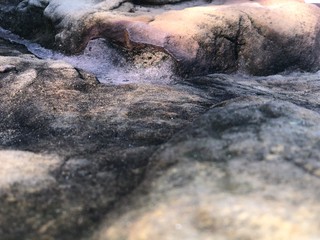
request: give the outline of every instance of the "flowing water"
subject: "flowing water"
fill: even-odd
[[[162,61],[154,66],[142,67],[138,67],[127,61],[123,55],[119,53],[119,51],[112,47],[103,39],[96,39],[89,42],[85,50],[80,55],[68,56],[58,52],[48,49],[47,49],[36,43],[31,42],[16,35],[7,30],[0,28],[0,38],[16,43],[24,45],[29,51],[39,58],[44,59],[62,60],[69,63],[75,67],[84,70],[93,74],[97,77],[100,82],[108,84],[108,83],[112,84],[139,83],[143,82],[147,83],[166,84],[170,83],[176,78],[173,72],[173,63],[170,59]]]

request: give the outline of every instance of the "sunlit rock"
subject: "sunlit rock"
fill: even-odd
[[[135,54],[136,50],[146,49],[146,51],[159,50],[171,56],[176,61],[180,74],[201,74],[217,72],[234,72],[238,71],[258,75],[266,75],[294,69],[309,71],[317,71],[320,53],[319,27],[320,9],[311,4],[307,4],[299,0],[289,0],[273,1],[269,0],[253,1],[187,1],[174,5],[156,6],[140,6],[137,0],[134,4],[123,1],[69,1],[52,0],[48,1],[24,1],[25,10],[11,10],[7,14],[17,14],[15,21],[9,21],[3,17],[3,24],[22,34],[68,53],[77,53],[82,51],[91,39],[104,38],[125,48]],[[37,23],[41,25],[30,32],[22,29],[26,22],[31,26]],[[37,17],[29,18],[35,12]],[[0,16],[7,16],[4,11]]]

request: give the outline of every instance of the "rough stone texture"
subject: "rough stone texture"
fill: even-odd
[[[320,94],[318,90],[320,86],[319,77],[319,72],[314,74],[310,73],[301,73],[297,72],[283,75],[275,75],[263,77],[254,77],[239,75],[233,75],[215,74],[202,77],[196,77],[184,80],[184,84],[195,86],[201,89],[205,94],[210,96],[214,101],[218,101],[224,97],[225,99],[251,95],[254,96],[263,96],[291,102],[295,104],[320,113],[319,104]]]
[[[37,191],[40,189],[47,188],[53,180],[55,179],[48,174],[59,168],[63,162],[62,160],[55,156],[49,156],[20,151],[6,151],[2,150],[0,153],[1,164],[0,173],[0,192],[7,190],[13,185],[18,184],[26,187],[26,191],[29,192]]]
[[[217,239],[221,240],[246,239],[280,240],[291,239],[302,240],[320,239],[320,230],[319,178],[320,174],[319,147],[320,117],[318,113],[298,107],[290,103],[255,97],[242,97],[217,105],[204,115],[187,130],[175,137],[153,156],[152,167],[148,173],[143,184],[131,205],[123,207],[124,214],[115,222],[112,216],[104,228],[97,235],[96,239],[103,240],[133,239],[137,240],[154,239]]]
[[[185,79],[168,85],[130,84],[117,86],[100,84],[94,76],[61,61],[41,60],[32,55],[23,47],[0,40],[0,239],[11,240],[21,239],[98,240],[190,239],[245,240],[320,240],[319,171],[320,116],[319,73],[295,73],[262,77],[216,74]],[[100,36],[99,27],[114,26],[112,34],[102,35],[134,50],[146,44],[135,44],[152,36],[152,41],[161,40],[163,35],[152,35],[151,26],[165,27],[174,32],[185,20],[171,27],[161,23],[180,17],[188,17],[187,25],[202,29],[197,19],[199,14],[212,24],[221,24],[223,36],[220,51],[231,49],[230,36],[234,37],[241,16],[244,36],[248,39],[255,30],[252,52],[242,46],[238,59],[246,55],[258,73],[279,71],[286,66],[281,54],[285,55],[292,66],[317,62],[317,49],[318,39],[317,8],[295,1],[263,1],[230,5],[226,0],[223,6],[201,7],[169,12],[153,7],[151,15],[146,14],[150,8],[120,1],[95,1],[93,5],[86,1],[75,2],[58,0],[46,1],[1,1],[1,23],[6,24],[13,20],[2,18],[7,14],[18,17],[17,26],[37,9],[39,14],[34,16],[35,22],[42,21],[44,7],[48,24],[35,37],[54,36],[72,47],[94,36]],[[89,22],[92,31],[88,36],[85,28],[74,28],[75,20],[86,15],[86,9],[91,9],[90,19],[85,17],[79,26]],[[214,66],[200,61],[206,55],[198,50],[198,69],[204,72]],[[80,15],[71,15],[70,23],[61,7],[64,3]],[[175,40],[168,45],[192,50],[192,46]],[[130,38],[121,38],[123,27],[132,29]],[[286,35],[277,35],[271,27],[274,23]],[[211,37],[191,39],[191,43],[198,43]],[[209,26],[205,26],[198,34],[206,34]],[[264,16],[253,20],[249,18],[259,13]],[[215,14],[227,14],[220,21]],[[147,53],[142,53],[145,59],[152,61]],[[253,50],[260,54],[250,59]],[[105,22],[110,16],[114,16],[110,24]],[[65,30],[69,28],[74,30],[70,36]],[[210,50],[210,41],[202,46]],[[135,63],[143,64],[139,59],[133,58]],[[289,45],[279,50],[284,42]],[[46,28],[51,35],[44,35]],[[137,18],[132,23],[132,14]],[[235,64],[231,57],[230,63]]]
[[[207,109],[211,101],[201,96],[200,92],[191,87],[174,85],[170,86],[141,84],[116,85],[102,85],[91,75],[76,69],[63,61],[39,60],[20,47],[21,52],[12,45],[1,40],[0,73],[0,174],[0,239],[76,239],[89,237],[92,231],[97,229],[102,218],[122,196],[131,192],[142,179],[149,156],[163,143]]]
[[[154,4],[160,5],[164,4],[173,3],[177,3],[185,1],[186,0],[139,0],[141,1],[137,0],[133,2],[135,2],[141,4],[141,3]]]
[[[270,0],[248,1],[194,1],[179,3],[177,7],[173,6],[161,7],[146,7],[124,1],[97,1],[93,3],[86,1],[71,1],[52,0],[44,2],[32,1],[25,1],[16,8],[12,2],[10,9],[7,4],[3,4],[0,18],[2,25],[10,28],[19,33],[69,53],[82,51],[90,39],[101,37],[124,47],[134,54],[136,50],[148,47],[163,51],[172,56],[177,63],[179,74],[201,74],[219,72],[232,72],[239,71],[257,75],[265,75],[277,73],[289,69],[299,69],[309,71],[317,71],[320,53],[319,27],[320,9],[312,4],[306,4],[301,0],[288,0],[274,1]],[[24,25],[35,26],[34,24],[43,25],[30,29]],[[192,5],[202,5],[197,7]]]
[[[11,54],[9,44],[0,51],[10,56],[0,58],[1,66],[12,66],[1,74],[1,108],[0,134],[1,146],[0,157],[11,172],[16,173],[15,166],[26,163],[38,171],[32,176],[26,167],[8,188],[2,188],[0,214],[0,235],[5,239],[147,239],[213,239],[289,239],[315,239],[319,238],[319,142],[319,74],[293,74],[285,76],[251,77],[216,74],[205,77],[192,78],[172,86],[128,85],[121,86],[101,85],[91,76],[75,69],[63,62],[40,60],[16,50]],[[202,113],[210,103],[218,103],[208,112],[158,150],[159,145]],[[142,185],[130,195],[126,197],[141,181]],[[13,157],[20,162],[9,164]],[[9,182],[2,176],[0,183]]]
[[[1,27],[8,28],[25,37],[25,38],[32,39],[36,41],[40,41],[43,45],[51,46],[56,32],[55,28],[53,24],[49,19],[44,16],[43,11],[44,4],[39,4],[44,1],[33,1],[35,0],[27,1],[16,0],[14,1],[0,0],[0,17]]]

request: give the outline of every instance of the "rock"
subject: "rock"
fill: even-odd
[[[17,44],[7,42],[0,38],[0,55],[3,56],[18,56],[22,54],[28,54],[30,53],[24,46]],[[12,67],[9,67],[10,70],[13,70]],[[3,70],[7,69],[7,67],[4,67]],[[7,66],[9,65],[5,65],[3,66]]]
[[[288,75],[275,75],[263,77],[255,77],[236,75],[214,74],[203,77],[195,77],[184,80],[184,84],[190,85],[202,89],[203,94],[211,96],[211,99],[218,102],[222,100],[244,96],[263,96],[288,101],[305,108],[319,112],[319,94],[317,90],[319,86],[319,73],[311,74],[313,73],[300,73],[296,72]]]
[[[56,32],[55,28],[53,24],[49,19],[44,16],[43,9],[46,6],[45,1],[39,0],[17,0],[13,1],[0,1],[0,6],[1,12],[0,17],[1,27],[6,28],[13,30],[18,34],[26,38],[40,41],[43,45],[51,46]]]
[[[139,4],[143,3],[146,4],[154,4],[158,5],[165,4],[177,3],[185,1],[186,0],[139,0],[141,1],[137,0],[135,2]]]
[[[8,43],[6,47],[6,56],[0,56],[0,66],[9,66],[15,70],[0,72],[0,158],[1,162],[0,173],[0,233],[1,239],[78,239],[89,235],[98,228],[99,223],[116,202],[135,188],[143,177],[149,157],[159,146],[201,114],[211,105],[211,101],[201,95],[196,88],[180,85],[155,85],[147,84],[105,85],[99,83],[94,76],[77,69],[62,61],[42,60],[31,55],[14,50],[16,54],[10,54],[9,49],[15,46]]]
[[[97,233],[95,239],[103,240],[124,239],[227,239],[316,239],[320,236],[319,223],[320,206],[318,200],[320,195],[319,186],[319,125],[320,119],[319,114],[287,102],[255,97],[241,97],[215,106],[189,128],[176,136],[161,148],[153,157],[153,162],[142,185],[133,197],[108,218],[103,229]]]
[[[0,73],[4,73],[15,70],[15,66],[13,65],[1,65],[0,68]]]
[[[3,192],[9,189],[13,185],[17,186],[22,187],[24,192],[31,192],[38,191],[44,188],[48,188],[48,184],[49,185],[55,182],[55,179],[49,174],[60,167],[64,160],[56,156],[37,154],[21,151],[8,151],[2,150],[0,153],[1,164],[0,173],[0,192]]]
[[[177,62],[177,72],[183,75],[195,75],[220,72],[227,73],[239,71],[255,75],[267,75],[282,72],[286,70],[298,69],[306,71],[318,71],[319,54],[319,25],[320,9],[313,5],[307,4],[300,0],[288,0],[274,1],[270,0],[248,1],[217,1],[209,2],[205,1],[185,2],[160,8],[156,6],[143,6],[128,4],[124,1],[98,1],[91,3],[84,1],[76,2],[52,0],[44,3],[37,1],[24,1],[25,8],[14,8],[9,11],[3,11],[0,15],[3,25],[25,36],[39,41],[47,45],[69,53],[81,52],[91,39],[104,38],[125,48],[133,54],[142,49],[149,53],[150,49],[160,50],[171,56]],[[32,29],[22,28],[27,21],[27,26],[41,25]],[[30,21],[30,14],[38,13]],[[15,21],[6,16],[16,16]]]
[[[319,74],[296,73],[263,77],[217,74],[190,78],[164,84],[139,83],[122,85],[102,84],[92,75],[61,61],[39,59],[19,45],[0,40],[0,161],[0,239],[138,239],[256,239],[260,240],[279,239],[319,239],[319,119]],[[62,1],[58,0],[42,1],[1,1],[0,22],[30,36],[36,32],[36,38],[42,43],[46,37],[48,45],[61,44],[61,48],[82,49],[88,39],[102,36],[132,50],[131,58],[136,65],[150,65],[157,63],[169,53],[178,60],[181,70],[192,64],[203,74],[213,66],[227,64],[223,71],[238,69],[261,74],[297,66],[313,69],[317,61],[318,27],[318,9],[297,1],[278,1],[240,2],[233,6],[231,1],[222,6],[213,5],[181,10],[175,8],[194,5],[196,1],[161,7],[138,6],[124,1]],[[207,36],[208,30],[224,39],[216,42],[221,54],[231,49],[230,36],[253,41],[242,46],[237,59],[244,59],[248,65],[239,62],[238,68],[228,54],[209,63],[202,49],[208,49],[215,35]],[[39,29],[21,28],[35,10],[33,21],[45,20]],[[177,32],[180,26],[190,26],[189,36],[183,31]],[[171,34],[164,49],[160,40],[165,38]],[[282,61],[280,65],[274,64],[274,56]],[[15,22],[4,16],[17,17]],[[167,24],[172,20],[177,20],[173,26]],[[123,31],[130,35],[123,38]],[[220,34],[217,27],[222,26]]]

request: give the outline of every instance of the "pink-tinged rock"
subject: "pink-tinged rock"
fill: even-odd
[[[138,16],[126,16],[108,12],[96,12],[85,17],[82,22],[72,23],[78,29],[83,29],[83,31],[64,31],[58,37],[62,49],[73,52],[80,51],[90,39],[100,37],[108,39],[130,50],[150,46],[168,53],[177,61],[180,71],[184,73],[199,74],[218,72],[232,72],[239,71],[257,75],[265,75],[283,71],[290,68],[313,71],[318,69],[319,51],[319,24],[320,10],[313,5],[304,3],[300,1],[259,1],[253,2],[243,1],[239,2],[231,1],[220,5],[210,5],[167,11],[160,14],[155,14],[151,11],[148,15]]]
[[[90,40],[96,38],[105,38],[133,52],[132,50],[150,48],[162,51],[170,55],[177,62],[178,72],[185,74],[202,74],[218,72],[243,72],[256,75],[267,75],[293,69],[298,69],[306,71],[315,71],[319,69],[320,50],[319,31],[320,9],[313,4],[308,4],[301,0],[283,0],[237,1],[233,0],[225,1],[214,1],[210,3],[201,1],[184,2],[176,5],[154,6],[145,7],[122,1],[100,1],[90,4],[85,1],[81,1],[76,4],[66,1],[50,0],[43,9],[45,17],[53,23],[56,38],[51,40],[56,48],[69,53],[74,53],[82,51]],[[32,12],[30,5],[28,10]]]

